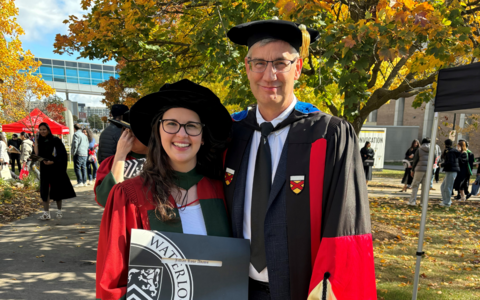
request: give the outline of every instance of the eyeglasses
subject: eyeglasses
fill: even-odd
[[[296,58],[293,60],[280,59],[272,61],[268,61],[260,59],[252,59],[247,61],[249,65],[249,67],[252,72],[259,73],[263,73],[266,69],[268,65],[268,63],[272,63],[272,66],[275,73],[285,73],[290,71],[291,69],[292,64],[298,59]]]
[[[189,122],[185,124],[181,124],[177,121],[168,119],[160,120],[161,124],[162,122],[162,127],[165,132],[171,134],[175,134],[179,132],[182,126],[183,127],[184,127],[186,133],[190,136],[197,136],[201,134],[205,125],[201,123],[195,122]]]

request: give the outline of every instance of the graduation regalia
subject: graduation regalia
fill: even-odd
[[[270,294],[272,300],[320,299],[357,300],[376,299],[373,250],[368,198],[362,161],[360,156],[357,137],[351,125],[345,121],[322,112],[310,104],[298,102],[290,116],[277,126],[291,126],[281,156],[272,186],[265,223],[265,238]],[[232,228],[234,237],[242,238],[246,176],[252,135],[258,128],[255,116],[256,106],[234,115],[233,138],[225,157],[225,178],[224,187],[227,206],[232,218]]]
[[[183,233],[181,219],[166,223],[161,222],[155,215],[155,207],[151,197],[147,198],[142,178],[137,176],[114,186],[110,194],[103,214],[100,231],[97,255],[96,282],[96,299],[125,299],[128,280],[128,256],[130,245],[130,235],[131,229],[141,229]],[[222,182],[204,177],[197,183],[197,192],[207,231],[207,235],[227,237],[232,236],[222,191]],[[170,197],[176,216],[179,216],[174,199]]]

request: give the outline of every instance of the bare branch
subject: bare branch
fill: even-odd
[[[378,75],[381,65],[381,61],[379,60],[377,60],[372,71],[372,76],[370,80],[367,85],[368,90],[369,89],[376,85],[375,84],[377,80]]]
[[[329,104],[327,102],[327,106],[332,114],[333,115],[338,117],[339,116],[339,112],[338,110],[333,103]]]

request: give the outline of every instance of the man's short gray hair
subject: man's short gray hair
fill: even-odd
[[[247,55],[247,57],[250,57],[251,55],[251,50],[252,52],[253,47],[257,46],[257,45],[261,47],[273,42],[282,41],[282,40],[272,38],[268,38],[259,41],[249,48]],[[293,55],[294,53],[297,58],[299,55],[298,51],[295,48],[289,44],[290,48],[291,48],[290,51]]]

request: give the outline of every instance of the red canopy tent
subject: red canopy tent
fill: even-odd
[[[23,131],[24,132],[33,134],[32,129],[33,127],[36,132],[38,129],[38,125],[44,122],[48,124],[51,130],[52,134],[62,135],[69,133],[69,127],[63,125],[56,122],[50,118],[37,108],[35,108],[30,114],[21,120],[13,123],[7,124],[2,126],[2,132],[8,132],[19,133]]]

